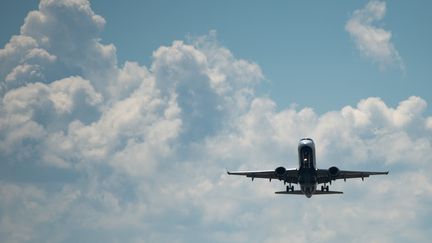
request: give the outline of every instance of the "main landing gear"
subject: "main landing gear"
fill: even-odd
[[[286,187],[286,191],[289,192],[290,191],[294,191],[294,186],[292,185],[290,185]]]
[[[329,189],[329,186],[328,185],[326,186],[325,184],[321,186],[321,190],[322,192],[327,191],[328,193]]]

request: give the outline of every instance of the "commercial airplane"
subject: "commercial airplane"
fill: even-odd
[[[230,175],[241,175],[252,178],[252,182],[256,178],[266,178],[270,180],[274,179],[283,180],[284,184],[289,183],[285,191],[277,191],[276,194],[293,194],[304,195],[308,198],[312,197],[312,195],[329,194],[341,194],[344,192],[338,191],[329,191],[329,186],[326,184],[338,179],[343,179],[360,178],[363,180],[371,175],[387,175],[389,171],[383,172],[353,171],[340,170],[337,166],[333,166],[328,169],[317,169],[316,165],[315,146],[313,140],[309,138],[304,138],[300,140],[298,147],[299,163],[299,168],[287,169],[281,166],[274,170],[252,171],[238,171],[232,172],[226,171]],[[292,183],[299,184],[300,186],[300,190],[294,190]],[[322,183],[321,190],[317,190],[317,185]]]

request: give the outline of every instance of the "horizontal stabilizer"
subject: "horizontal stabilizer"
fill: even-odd
[[[341,191],[324,191],[316,190],[314,194],[314,195],[325,194],[343,194],[343,192]]]
[[[277,194],[291,194],[300,195],[304,195],[304,193],[300,190],[296,190],[294,191],[278,191],[274,193]]]
[[[323,191],[317,190],[312,194],[314,195],[331,194],[343,194],[343,192],[339,191]],[[278,191],[274,193],[277,194],[287,194],[300,195],[304,195],[304,193],[300,190],[296,190],[294,191]]]

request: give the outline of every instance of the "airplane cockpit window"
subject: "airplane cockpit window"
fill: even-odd
[[[303,147],[300,152],[301,159],[303,164],[307,167],[312,166],[313,159],[313,152],[311,148],[307,147]]]

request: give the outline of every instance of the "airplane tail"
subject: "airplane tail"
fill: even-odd
[[[343,194],[343,192],[341,191],[322,191],[319,190],[315,191],[314,195],[327,194]]]
[[[300,190],[288,191],[284,190],[286,191],[276,191],[275,194],[291,194],[300,195],[304,195],[304,193]]]
[[[287,194],[300,195],[304,195],[304,193],[300,190],[297,190],[293,191],[276,191],[275,194]],[[343,192],[339,191],[324,191],[316,190],[314,194],[312,195],[316,195],[331,194],[343,194]]]

